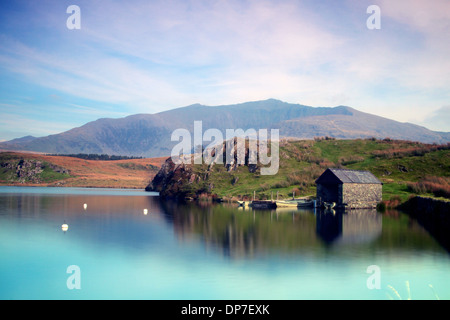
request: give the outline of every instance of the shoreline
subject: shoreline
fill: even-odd
[[[419,196],[415,196],[397,207],[397,210],[403,211],[411,217],[415,219],[444,247],[450,252],[450,239],[449,235],[450,225],[450,200]]]
[[[51,188],[85,188],[90,189],[88,188],[95,189],[95,188],[102,189],[120,189],[139,190],[145,190],[145,187],[136,187],[108,186],[99,186],[89,185],[85,186],[79,185],[69,185],[63,184],[59,185],[51,184],[6,184],[0,183],[0,187],[32,187],[39,188],[37,187]]]

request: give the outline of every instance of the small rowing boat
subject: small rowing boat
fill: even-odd
[[[252,205],[251,201],[238,201],[236,202],[240,205],[238,206],[247,207],[245,206],[250,207],[252,206]]]
[[[309,207],[313,206],[314,202],[312,200],[302,199],[295,199],[293,200],[277,200],[276,202],[277,206],[282,207],[300,207],[304,208],[305,207]]]
[[[336,205],[336,203],[334,202],[324,202],[324,207],[329,210],[334,208]]]

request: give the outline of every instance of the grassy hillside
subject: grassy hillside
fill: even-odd
[[[237,167],[234,171],[227,172],[225,166],[217,164],[209,168],[205,165],[193,166],[192,171],[199,178],[193,183],[184,183],[183,188],[190,193],[194,194],[204,190],[226,199],[251,198],[254,191],[259,199],[268,199],[278,193],[280,198],[290,198],[295,192],[295,196],[315,196],[315,181],[328,167],[337,167],[361,170],[369,170],[383,182],[383,200],[389,200],[398,196],[398,201],[404,201],[412,194],[423,194],[431,196],[449,197],[450,183],[450,145],[432,145],[406,141],[366,139],[347,140],[318,139],[314,140],[281,140],[280,145],[280,167],[277,175],[263,176],[257,171],[252,174],[246,166]],[[36,154],[0,152],[0,185],[40,185],[90,187],[144,188],[157,172],[166,158],[131,159],[112,161],[89,160],[60,156],[49,156]],[[18,167],[21,160],[25,161],[22,165],[22,172],[18,175]]]
[[[149,180],[153,178],[164,160],[164,158],[137,159],[129,159],[113,161],[88,160],[71,157],[59,156],[50,156],[38,154],[4,152],[0,154],[0,185],[56,186],[79,187],[100,187],[123,188],[145,188]]]
[[[238,167],[235,171],[227,172],[225,167],[221,165],[216,165],[208,169],[206,165],[192,167],[197,176],[208,177],[197,184],[186,184],[184,188],[190,188],[193,193],[199,190],[209,190],[221,197],[230,199],[237,198],[251,198],[254,191],[259,199],[268,199],[278,193],[281,199],[291,197],[294,192],[296,196],[306,196],[315,195],[315,181],[328,167],[334,167],[361,170],[369,170],[383,182],[383,200],[388,200],[396,196],[400,202],[406,200],[411,194],[418,193],[442,196],[448,194],[450,178],[450,145],[432,145],[407,141],[367,139],[345,140],[323,139],[296,141],[280,141],[280,167],[277,175],[269,176],[263,176],[259,174],[259,170],[255,173],[250,173],[247,166]],[[434,192],[438,190],[443,192]]]

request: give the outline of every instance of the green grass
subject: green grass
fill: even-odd
[[[442,150],[439,151],[428,153],[422,156],[407,156],[399,158],[389,159],[379,159],[372,157],[365,160],[359,163],[348,166],[349,168],[363,170],[371,170],[375,175],[396,181],[407,181],[411,182],[418,181],[426,176],[450,176],[450,164],[449,166],[450,157],[449,150]],[[404,170],[400,170],[400,168],[404,168]]]
[[[43,182],[52,182],[69,178],[72,177],[68,174],[60,173],[55,171],[49,167],[48,163],[44,162],[44,168],[41,174],[40,173],[40,178],[41,178]]]
[[[0,181],[9,181],[7,180],[11,179],[12,174],[9,170],[2,168],[0,168]]]
[[[399,183],[397,182],[395,183],[387,183],[383,184],[382,190],[383,194],[383,200],[386,201],[391,199],[395,197],[400,197],[401,201],[403,202],[407,200],[411,196],[411,192],[408,189],[407,185],[403,183]]]
[[[324,158],[336,163],[340,160],[344,159],[352,160],[352,158],[365,157],[371,154],[372,151],[377,150],[383,149],[384,150],[387,146],[372,140],[362,140],[323,140],[316,142],[315,147],[320,155]]]
[[[155,166],[150,164],[146,165],[138,164],[136,163],[129,162],[125,163],[118,163],[117,166],[127,169],[134,170],[138,170],[143,171],[152,170],[157,171],[158,169],[159,168]]]

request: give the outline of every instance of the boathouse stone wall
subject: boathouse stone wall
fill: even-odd
[[[365,184],[349,183],[341,185],[342,191],[342,196],[340,204],[346,204],[346,208],[375,208],[382,199],[382,184]]]
[[[347,208],[375,208],[382,199],[382,184],[365,184],[350,183],[346,184],[317,184],[317,197],[322,202],[334,202],[339,206],[344,206]]]

